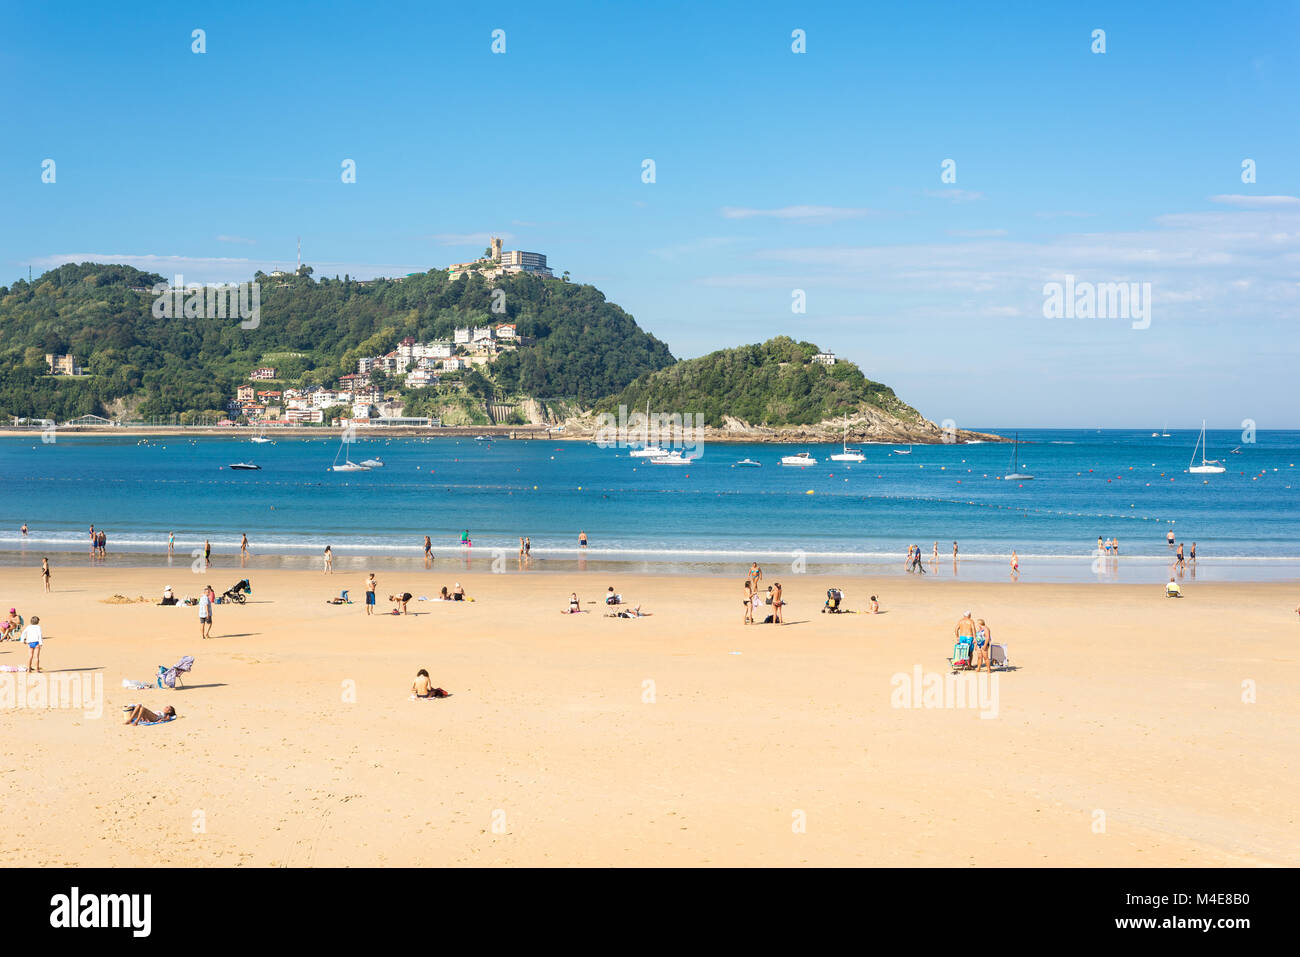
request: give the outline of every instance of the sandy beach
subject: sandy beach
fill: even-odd
[[[391,591],[430,596],[461,580],[472,603],[411,602],[409,616],[364,615],[364,574],[250,570],[254,594],[245,606],[217,605],[212,640],[200,640],[196,608],[106,603],[110,596],[196,595],[204,581],[221,591],[244,575],[228,564],[208,572],[54,568],[54,594],[42,595],[38,568],[0,568],[0,606],[43,619],[45,674],[103,681],[100,707],[15,707],[18,674],[4,673],[3,795],[11,836],[0,848],[4,866],[871,865],[1227,866],[1300,865],[1300,830],[1292,797],[1300,787],[1300,660],[1293,584],[1187,584],[1183,601],[1165,600],[1158,585],[1062,585],[816,577],[765,570],[786,586],[787,626],[743,626],[740,567],[731,578],[423,570],[379,575],[379,612]],[[988,621],[1014,667],[985,681],[980,707],[926,707],[912,692],[944,681],[955,621],[967,607]],[[183,690],[126,690],[122,679],[147,679],[188,653],[198,660]],[[156,710],[172,703],[182,717],[155,727],[124,727],[121,706],[139,701]],[[884,614],[820,615],[829,584],[842,586],[852,610],[878,592]],[[601,598],[608,584],[653,615],[639,620],[606,619]],[[420,667],[453,698],[411,701],[409,685]],[[26,664],[26,646],[0,643],[0,667]],[[589,614],[560,614],[575,589]],[[345,587],[357,603],[336,607],[324,601]]]

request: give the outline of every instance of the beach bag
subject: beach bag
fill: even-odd
[[[445,698],[451,696],[445,690],[439,687],[432,690],[431,695],[436,698]]]

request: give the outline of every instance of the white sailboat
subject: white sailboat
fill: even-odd
[[[643,448],[629,450],[629,457],[636,458],[649,458],[651,459],[664,457],[671,454],[669,450],[663,448],[657,444],[649,444],[649,409],[650,403],[647,399],[646,410],[646,433],[647,443]]]
[[[842,445],[842,452],[833,454],[829,457],[831,461],[852,462],[860,463],[865,462],[865,458],[860,449],[847,447],[847,415],[844,416],[844,431]]]
[[[346,431],[342,438],[340,446],[332,466],[332,471],[339,472],[350,472],[369,471],[368,467],[362,464],[355,463],[351,461],[349,456],[345,452],[345,447],[349,445],[349,440]],[[344,454],[344,462],[340,465],[338,458],[340,454]]]
[[[1011,472],[1003,477],[1007,480],[1031,480],[1035,477],[1031,474],[1019,472],[1018,451],[1018,432],[1013,445],[1013,458],[1011,466]]]
[[[267,438],[265,434],[266,428],[264,422],[260,427],[258,434],[251,438],[251,442],[258,444],[266,444],[271,443],[271,439]]]
[[[1203,424],[1189,466],[1188,472],[1194,474],[1214,474],[1223,473],[1227,470],[1222,466],[1216,464],[1218,460],[1207,460],[1205,456],[1206,451],[1205,438],[1205,420]],[[1200,465],[1195,465],[1196,453],[1199,448],[1201,456]]]

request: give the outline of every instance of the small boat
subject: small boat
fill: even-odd
[[[345,453],[345,449],[348,445],[349,441],[345,433],[341,441],[340,447],[333,464],[331,470],[337,472],[350,472],[369,471],[368,467],[362,464],[355,463],[350,460],[350,456]],[[338,458],[339,454],[344,454],[344,462],[339,465]]]
[[[650,464],[661,465],[688,465],[695,461],[695,457],[684,457],[680,451],[673,450],[664,455],[655,457],[650,459]]]
[[[480,435],[475,437],[475,441],[490,441],[490,438],[488,436]]]
[[[1159,437],[1160,433],[1156,432],[1152,432],[1150,437]]]
[[[670,454],[669,451],[662,448],[657,445],[651,445],[640,449],[634,449],[628,452],[629,457],[638,458],[648,458],[661,457]]]
[[[787,456],[783,456],[780,460],[781,466],[790,466],[803,467],[817,465],[819,461],[812,457],[809,452],[800,452],[795,455]]]
[[[842,451],[838,453],[833,454],[829,457],[831,461],[850,462],[854,462],[858,463],[865,462],[865,458],[860,449],[847,447],[847,415],[845,415],[844,424],[844,431],[842,441]]]
[[[378,468],[384,468],[383,460],[376,458],[363,460],[360,464],[362,466],[369,469]]]
[[[912,454],[912,448],[910,444],[908,449],[904,450],[900,449],[893,449],[891,454],[904,455],[908,455]]]
[[[1027,473],[1023,473],[1019,471],[1018,453],[1018,432],[1013,445],[1013,458],[1011,466],[1011,472],[1005,475],[1003,479],[1010,480],[1032,480],[1034,476]]]
[[[1188,472],[1194,474],[1217,474],[1227,471],[1223,466],[1216,464],[1218,460],[1207,460],[1205,456],[1206,449],[1205,442],[1205,423],[1203,419],[1203,424],[1192,456],[1191,463],[1195,463],[1198,448],[1201,454],[1201,465],[1189,464]]]
[[[255,464],[247,462],[232,463],[227,467],[233,470],[261,470],[261,467]]]
[[[1229,454],[1242,454],[1241,447],[1239,446],[1231,450]]]
[[[761,467],[761,463],[748,458],[746,458],[734,464],[739,467]]]
[[[257,435],[251,438],[251,442],[258,444],[267,444],[273,441],[265,436],[265,426],[262,426],[261,429]]]

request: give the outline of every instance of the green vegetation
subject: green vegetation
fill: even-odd
[[[820,351],[816,345],[780,336],[763,343],[718,351],[695,359],[685,360],[638,378],[619,393],[597,404],[598,411],[615,412],[620,404],[637,411],[649,403],[652,411],[703,414],[706,425],[721,426],[725,415],[759,426],[808,425],[870,407],[882,410],[905,421],[922,421],[919,412],[902,402],[889,387],[866,379],[855,364],[842,360],[829,367],[813,362],[811,357]]]
[[[452,338],[454,328],[513,322],[520,336],[535,337],[536,343],[499,356],[486,375],[478,370],[447,390],[447,396],[471,396],[477,401],[527,395],[590,403],[673,361],[666,345],[640,329],[632,318],[592,286],[514,275],[487,282],[474,275],[449,282],[443,269],[394,280],[313,279],[309,268],[286,277],[253,276],[261,285],[261,321],[256,329],[242,329],[238,318],[155,318],[151,288],[165,278],[121,265],[86,263],[59,267],[30,282],[22,280],[0,290],[0,416],[51,417],[61,421],[85,413],[130,408],[142,419],[223,408],[258,365],[275,366],[279,384],[259,383],[255,387],[334,385],[340,375],[355,372],[358,357],[386,354],[406,335],[421,341]],[[46,353],[72,353],[91,375],[76,379],[50,377],[44,358]],[[505,291],[504,313],[492,312],[494,287]]]

